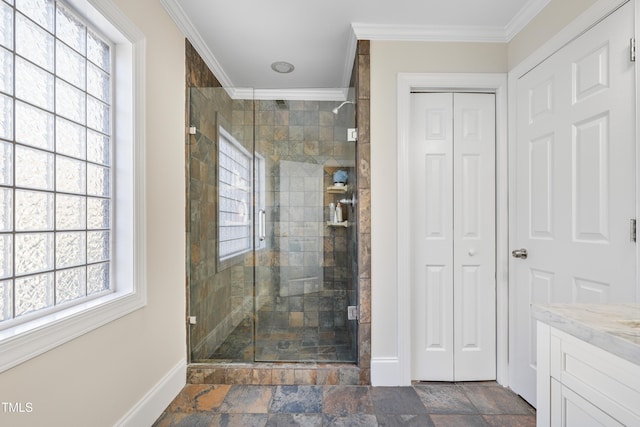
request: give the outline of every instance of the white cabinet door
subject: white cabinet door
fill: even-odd
[[[412,95],[410,153],[410,198],[412,235],[411,239],[412,343],[412,379],[450,381],[495,379],[496,366],[495,343],[495,95],[489,94],[418,93]]]
[[[629,2],[590,30],[569,44],[525,75],[517,82],[517,128],[515,176],[516,183],[516,210],[511,215],[515,246],[510,249],[526,249],[529,257],[511,260],[510,351],[510,384],[513,390],[535,406],[536,332],[530,309],[531,304],[561,302],[601,303],[631,301],[635,300],[635,244],[630,239],[630,220],[635,218],[635,148],[634,65],[629,60],[629,40],[634,34],[633,4]]]
[[[551,427],[594,427],[603,426],[612,427],[623,427],[623,425],[597,407],[556,380],[552,378],[551,383],[551,395],[552,407]]]

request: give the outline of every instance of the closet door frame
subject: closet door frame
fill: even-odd
[[[411,385],[411,312],[408,308],[411,304],[410,267],[410,239],[409,196],[407,187],[401,184],[409,181],[409,165],[410,95],[412,91],[442,91],[495,93],[496,99],[496,301],[496,359],[497,365],[496,378],[498,383],[508,386],[508,255],[508,216],[507,125],[507,73],[469,73],[451,74],[429,73],[398,73],[398,92],[397,189],[397,225],[398,247],[397,253],[398,313],[398,357],[400,384]]]

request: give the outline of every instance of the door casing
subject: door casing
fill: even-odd
[[[410,228],[408,187],[401,184],[409,181],[409,146],[410,92],[415,91],[441,91],[494,93],[496,97],[496,279],[496,294],[497,382],[504,385],[508,384],[507,370],[508,342],[508,297],[507,288],[508,270],[508,259],[505,255],[508,249],[507,216],[507,191],[508,187],[507,172],[507,75],[502,73],[458,73],[454,74],[426,73],[399,73],[398,78],[398,116],[397,181],[398,249],[397,253],[398,315],[398,355],[400,383],[404,385],[411,385],[411,312],[407,308],[411,306],[410,266]]]

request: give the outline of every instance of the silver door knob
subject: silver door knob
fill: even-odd
[[[513,258],[527,259],[528,253],[526,249],[522,248],[522,249],[513,250],[512,253]]]

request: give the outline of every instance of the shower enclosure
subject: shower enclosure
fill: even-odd
[[[348,316],[348,307],[357,305],[357,222],[354,196],[357,192],[355,164],[356,142],[347,142],[347,129],[355,127],[355,108],[351,102],[334,111],[342,103],[331,101],[308,101],[233,99],[225,88],[191,88],[189,95],[189,116],[190,132],[187,149],[188,244],[189,342],[191,362],[356,362],[357,321]],[[329,214],[329,203],[342,205],[343,221],[338,223]],[[346,184],[335,187],[333,177],[339,169],[348,175]]]

